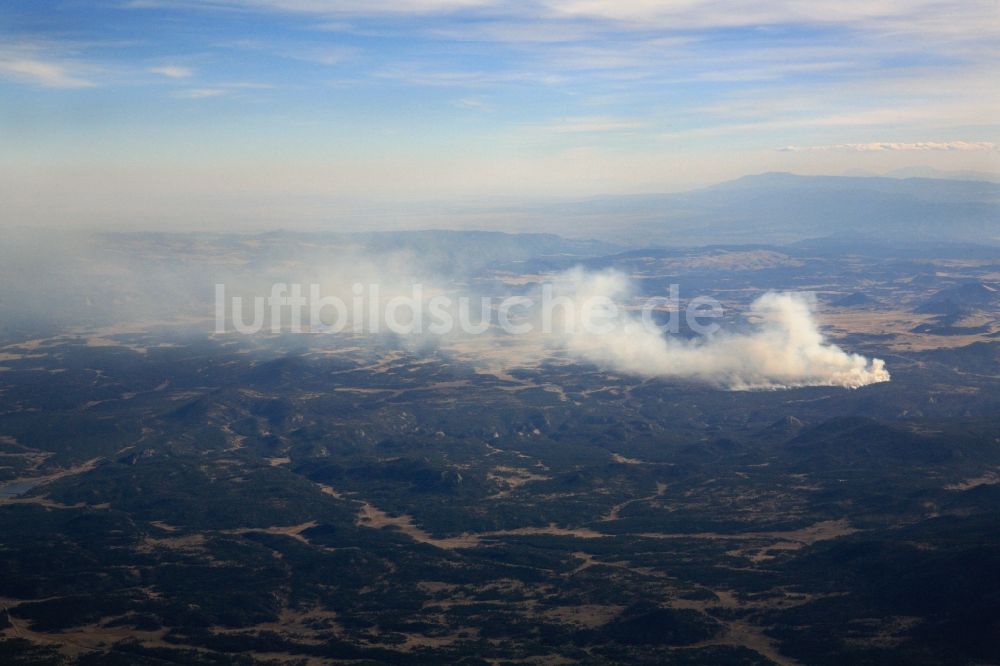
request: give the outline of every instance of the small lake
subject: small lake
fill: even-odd
[[[24,479],[5,483],[0,482],[0,499],[6,499],[13,498],[25,493],[36,486],[44,482],[47,479],[32,479],[22,480]]]

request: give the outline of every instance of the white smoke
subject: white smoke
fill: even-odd
[[[854,388],[890,380],[884,361],[846,352],[824,338],[812,316],[810,295],[768,292],[751,303],[751,314],[756,321],[751,333],[720,333],[692,340],[671,337],[649,327],[637,316],[627,312],[621,315],[612,331],[598,333],[576,326],[566,329],[562,343],[569,352],[579,357],[617,371],[641,376],[689,378],[737,390],[813,386],[836,386]],[[571,294],[575,303],[598,297],[618,302],[632,291],[627,277],[618,272],[592,273],[576,270],[563,275],[559,283],[563,293]]]
[[[348,322],[337,334],[317,335],[309,342],[323,349],[377,342],[374,350],[397,344],[415,353],[433,352],[448,355],[488,371],[538,366],[557,352],[631,375],[690,379],[735,390],[825,385],[855,388],[890,379],[883,361],[848,353],[825,339],[812,317],[808,295],[769,292],[751,304],[753,327],[748,333],[720,332],[693,340],[665,334],[646,324],[634,307],[637,299],[629,279],[620,271],[590,272],[578,268],[554,277],[525,274],[523,282],[472,280],[443,271],[444,261],[432,262],[405,247],[379,251],[343,244],[299,258],[302,245],[275,243],[244,267],[212,264],[232,249],[226,240],[193,251],[178,271],[165,241],[142,238],[113,239],[131,252],[100,252],[94,239],[63,239],[58,246],[32,234],[0,246],[0,317],[14,331],[79,334],[127,323],[158,328],[175,317],[179,326],[200,326],[201,317],[212,315],[211,286],[225,281],[228,297],[240,296],[246,306],[268,295],[276,284],[300,284],[307,295],[314,284],[324,296],[342,301]],[[365,319],[397,300],[408,300],[414,307],[395,310],[406,334],[388,327],[388,317],[374,316],[383,326],[354,328],[357,312]],[[576,321],[546,326],[545,286],[575,310]],[[611,328],[587,326],[582,319],[595,299],[617,305]],[[511,298],[520,298],[536,305],[512,308],[512,324],[529,328],[523,335],[502,326],[502,299]],[[261,318],[263,334],[274,332],[269,319],[274,313],[268,306]],[[330,307],[317,313],[326,325],[334,314]],[[222,329],[235,331],[235,304],[228,309],[233,320]],[[450,305],[435,309],[433,301],[448,296]],[[308,331],[313,331],[311,311],[302,317]],[[557,319],[566,313],[557,308],[547,319]],[[361,309],[355,306],[357,294],[364,293]],[[534,291],[521,285],[540,284]],[[256,321],[241,314],[240,321]]]

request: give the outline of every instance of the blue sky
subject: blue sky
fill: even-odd
[[[293,222],[327,206],[362,202],[584,195],[677,190],[770,169],[829,174],[857,168],[880,172],[910,165],[986,170],[998,169],[1000,14],[996,0],[777,2],[543,0],[504,2],[488,0],[61,0],[7,0],[0,12],[0,189],[8,204],[4,222],[57,223],[71,217],[91,223],[144,220],[159,226],[177,219],[236,220],[251,202]]]

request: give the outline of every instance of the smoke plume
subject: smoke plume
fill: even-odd
[[[595,334],[577,326],[565,335],[565,348],[581,358],[618,371],[641,376],[687,378],[737,390],[815,386],[836,386],[854,388],[890,380],[884,361],[846,352],[825,339],[812,316],[810,297],[802,294],[768,292],[751,303],[751,315],[755,322],[751,331],[743,333],[719,332],[706,337],[688,340],[670,336],[651,329],[635,315],[626,313],[611,332]],[[630,292],[629,279],[617,272],[590,274],[577,270],[564,275],[561,283],[564,293],[571,292],[577,301],[598,297],[617,301]]]

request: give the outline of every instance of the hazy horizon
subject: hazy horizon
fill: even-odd
[[[747,175],[773,171],[833,175],[856,170],[877,173],[915,167],[1000,174],[1000,95],[995,84],[1000,16],[993,2],[854,2],[831,7],[792,1],[738,4],[726,10],[713,3],[444,0],[357,3],[346,0],[107,0],[88,4],[18,1],[7,3],[0,24],[0,146],[0,172],[5,224],[153,229],[311,227],[318,225],[436,226],[405,207],[429,202],[553,198],[683,191]]]

